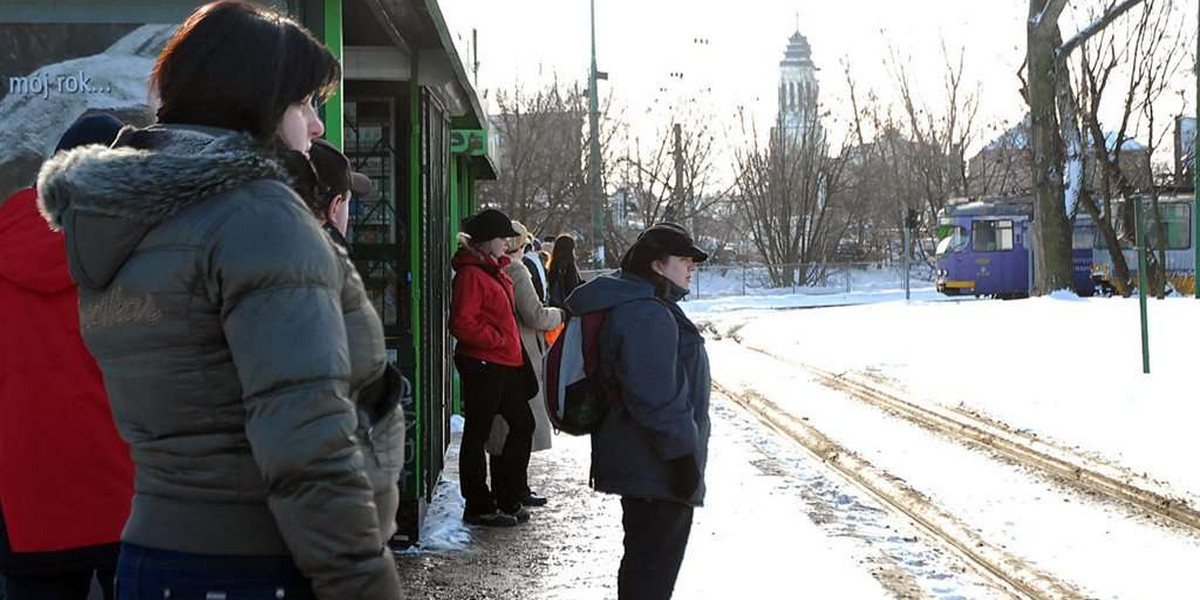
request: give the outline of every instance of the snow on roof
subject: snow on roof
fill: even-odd
[[[1145,146],[1136,140],[1131,138],[1126,138],[1121,145],[1121,149],[1124,151],[1142,151],[1147,150]],[[1113,132],[1108,132],[1106,135],[1106,147],[1109,151],[1113,151],[1116,146],[1116,142],[1117,134]]]

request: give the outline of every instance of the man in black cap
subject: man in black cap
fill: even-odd
[[[309,152],[309,159],[317,176],[316,203],[314,209],[324,228],[336,242],[348,251],[350,250],[346,236],[348,228],[349,206],[353,196],[364,198],[374,194],[374,187],[369,177],[353,170],[349,160],[344,154],[328,141],[319,138],[314,140]]]
[[[606,310],[607,315],[597,339],[598,350],[620,395],[592,436],[591,478],[595,490],[622,496],[625,553],[618,574],[618,600],[665,600],[671,597],[689,537],[694,508],[702,505],[705,493],[704,479],[709,435],[709,365],[702,335],[677,304],[686,295],[695,266],[708,258],[684,228],[672,223],[659,223],[644,231],[625,255],[619,273],[595,278],[576,289],[566,300],[567,309],[576,316]]]

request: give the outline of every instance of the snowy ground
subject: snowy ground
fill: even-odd
[[[934,598],[940,600],[1008,598],[993,584],[966,570],[957,556],[881,506],[865,493],[830,473],[821,461],[755,420],[720,395],[714,397],[707,506],[697,510],[689,547],[677,586],[676,599],[714,600],[732,598],[843,598],[859,600],[898,598]],[[491,530],[463,527],[458,517],[462,506],[454,463],[450,461],[424,527],[422,547],[398,556],[399,569],[412,598],[466,598],[601,599],[615,597],[615,577],[621,554],[620,510],[617,498],[594,493],[586,487],[589,440],[559,435],[553,449],[533,456],[531,482],[551,497],[552,505],[536,511],[531,523],[514,530]],[[456,459],[455,445],[448,459]]]
[[[1200,491],[1200,479],[1192,466],[1198,443],[1191,432],[1199,411],[1190,390],[1191,344],[1200,332],[1200,305],[1185,298],[1150,303],[1152,376],[1141,374],[1137,300],[1059,298],[1018,301],[898,302],[797,311],[763,310],[759,299],[730,299],[716,304],[687,303],[688,313],[720,332],[735,332],[740,344],[727,338],[709,343],[715,381],[736,390],[753,389],[933,499],[993,543],[1071,583],[1093,598],[1169,597],[1200,586],[1200,579],[1189,566],[1200,560],[1200,539],[1194,534],[1111,501],[1101,501],[887,415],[815,382],[794,363],[802,362],[840,373],[868,373],[885,378],[908,398],[922,403],[969,407],[1021,429],[1158,478],[1182,494]],[[778,358],[747,349],[752,346]]]
[[[1187,498],[1200,493],[1200,477],[1189,466],[1200,444],[1190,432],[1200,412],[1189,393],[1190,342],[1200,334],[1200,306],[1185,299],[1150,302],[1152,375],[1141,374],[1136,300],[1060,297],[1005,302],[946,299],[926,288],[913,290],[913,302],[903,302],[903,291],[882,287],[848,294],[733,297],[685,302],[685,310],[708,330],[728,334],[708,341],[715,383],[735,394],[750,392],[769,399],[958,519],[966,528],[1029,567],[1060,580],[1087,598],[1180,597],[1181,591],[1200,589],[1200,535],[1129,505],[1102,498],[878,410],[819,382],[800,362],[838,373],[867,374],[900,396],[926,406],[964,407],[1106,462],[1142,471]],[[675,598],[922,598],[952,600],[1012,597],[955,552],[816,457],[718,393],[714,397],[709,503],[699,510]],[[422,548],[397,558],[410,589],[433,589],[428,598],[605,598],[614,596],[621,535],[617,501],[586,489],[588,439],[557,436],[555,449],[534,456],[534,479],[555,501],[526,527],[500,532],[467,529],[458,520],[461,504],[452,467],[438,490]]]

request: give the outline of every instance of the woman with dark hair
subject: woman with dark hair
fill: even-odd
[[[523,506],[526,490],[525,476],[530,457],[535,420],[527,400],[537,392],[535,381],[530,391],[523,376],[525,361],[516,315],[513,281],[506,272],[511,260],[506,255],[507,239],[518,235],[508,217],[501,210],[485,209],[464,222],[464,244],[452,259],[454,274],[449,329],[457,341],[454,361],[461,378],[465,422],[460,448],[460,473],[461,489],[465,502],[463,521],[469,524],[500,527],[514,526],[529,519],[529,513]],[[485,447],[496,415],[502,416],[509,428],[498,463],[501,484],[488,489]]]
[[[708,258],[681,226],[662,222],[643,232],[623,258],[619,273],[596,278],[577,289],[567,301],[567,310],[577,315],[600,311],[609,311],[598,338],[599,352],[611,370],[620,399],[609,411],[592,437],[591,479],[595,490],[622,496],[625,551],[618,575],[618,599],[663,600],[671,597],[690,533],[694,507],[701,506],[705,496],[704,475],[709,434],[709,363],[700,332],[676,304],[686,295],[695,264]]]
[[[570,234],[561,234],[555,239],[547,275],[548,283],[548,304],[553,307],[561,308],[565,307],[566,298],[582,283],[576,264],[575,241]]]
[[[179,28],[155,64],[151,85],[161,102],[155,126],[124,130],[112,148],[88,147],[61,154],[42,168],[38,184],[44,214],[65,235],[69,269],[79,288],[80,332],[102,371],[118,429],[130,446],[135,466],[135,493],[117,567],[118,598],[177,597],[398,598],[399,580],[386,543],[393,531],[403,439],[398,412],[377,394],[362,393],[377,384],[385,368],[382,327],[356,273],[288,183],[292,180],[282,165],[289,151],[305,153],[323,130],[314,108],[340,80],[340,68],[331,53],[296,23],[260,6],[243,2],[216,2],[199,8]]]

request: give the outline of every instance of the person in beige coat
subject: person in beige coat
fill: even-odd
[[[551,448],[553,431],[544,400],[543,358],[547,350],[544,333],[561,325],[565,319],[565,313],[562,309],[545,306],[539,298],[531,274],[520,258],[532,240],[532,236],[522,224],[513,220],[513,228],[519,235],[508,239],[507,252],[512,261],[506,268],[506,272],[513,281],[516,311],[522,346],[538,383],[538,392],[529,401],[535,422],[531,451],[536,452]],[[498,481],[496,464],[501,453],[509,430],[503,418],[496,416],[486,448],[491,456],[493,491]],[[526,488],[523,502],[527,506],[544,506],[547,501]]]

